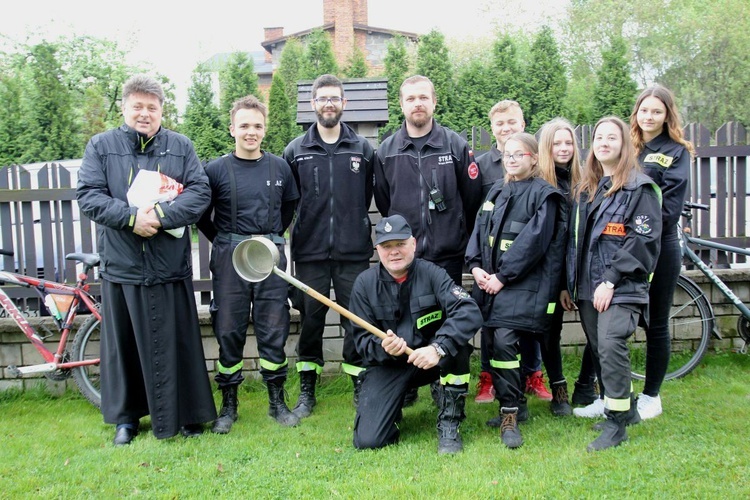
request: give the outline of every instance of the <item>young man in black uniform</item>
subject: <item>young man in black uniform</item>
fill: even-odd
[[[382,219],[376,226],[376,247],[381,263],[363,272],[356,280],[350,300],[351,311],[387,333],[387,338],[381,340],[358,325],[353,325],[355,344],[367,368],[361,375],[362,386],[354,427],[353,444],[358,449],[378,448],[397,442],[400,433],[398,424],[408,389],[439,381],[438,398],[439,413],[437,423],[439,441],[438,453],[459,453],[463,448],[458,426],[465,418],[464,409],[470,374],[469,358],[473,348],[469,343],[481,325],[481,313],[476,303],[461,286],[457,285],[444,269],[422,259],[415,259],[417,243],[406,220],[400,214]],[[414,350],[408,357],[404,355],[408,346]]]
[[[222,392],[223,400],[219,416],[213,427],[213,432],[227,434],[237,418],[237,389],[242,380],[243,352],[251,310],[258,347],[260,371],[269,393],[269,415],[284,426],[294,426],[300,421],[288,408],[284,399],[284,384],[287,374],[287,360],[284,349],[289,334],[290,320],[288,301],[288,284],[274,273],[259,283],[249,283],[238,275],[232,264],[232,254],[239,242],[254,235],[264,236],[276,244],[280,255],[279,267],[284,270],[287,264],[284,249],[284,232],[291,222],[299,195],[289,166],[281,158],[260,149],[265,132],[267,109],[255,96],[247,96],[235,102],[231,112],[230,134],[235,138],[236,150],[211,162],[205,167],[212,190],[212,203],[197,225],[212,243],[211,269],[214,294],[210,309],[214,332],[220,347],[218,370],[215,378]]]
[[[359,273],[368,268],[372,255],[371,224],[368,213],[372,197],[373,148],[365,138],[357,134],[340,119],[346,103],[342,82],[333,75],[324,74],[313,82],[311,105],[317,116],[317,122],[285,148],[284,157],[291,168],[301,196],[292,232],[291,249],[297,278],[324,296],[329,296],[332,281],[337,303],[347,309],[352,286]],[[316,404],[315,389],[317,378],[323,368],[323,335],[328,307],[306,294],[298,294],[300,303],[294,305],[300,310],[302,325],[297,350],[298,358],[297,369],[300,374],[300,396],[293,410],[300,419],[309,416]],[[361,360],[351,341],[351,323],[345,318],[340,318],[344,330],[343,371],[351,376],[354,386],[354,400],[356,405],[359,387],[358,376],[361,371]]]

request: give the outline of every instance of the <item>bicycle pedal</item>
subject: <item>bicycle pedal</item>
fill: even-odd
[[[8,374],[13,377],[18,378],[22,377],[22,373],[18,368],[16,365],[11,365],[6,368]]]

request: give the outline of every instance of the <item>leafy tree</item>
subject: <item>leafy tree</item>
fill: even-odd
[[[563,109],[564,116],[570,120],[572,124],[593,124],[597,119],[594,110],[594,90],[596,83],[596,77],[592,70],[586,65],[579,62],[574,63],[578,66],[572,70],[572,78],[568,83],[566,96],[564,100]]]
[[[355,46],[347,62],[347,66],[344,70],[345,77],[350,78],[363,78],[367,76],[368,69],[363,52],[361,50],[358,46]]]
[[[305,61],[304,78],[309,79],[314,79],[323,74],[331,74],[336,75],[339,71],[329,34],[319,28],[312,31],[308,36],[306,40]]]
[[[161,83],[165,96],[162,113],[162,126],[168,129],[178,131],[180,130],[179,120],[179,112],[176,104],[174,84],[164,75],[156,74],[154,77]]]
[[[399,100],[399,89],[409,70],[409,63],[406,45],[406,40],[402,35],[397,35],[388,43],[386,55],[384,59],[385,75],[387,77],[388,123],[381,131],[381,135],[390,132],[397,130],[401,125],[404,119]]]
[[[186,106],[185,118],[182,130],[193,142],[198,157],[203,161],[209,160],[225,153],[233,148],[233,141],[227,129],[223,128],[219,114],[219,110],[214,101],[214,93],[212,89],[211,75],[208,69],[203,65],[199,65],[194,71],[191,77],[191,86],[188,91],[188,102]]]
[[[454,103],[454,87],[452,77],[452,67],[449,57],[448,49],[445,43],[445,36],[437,30],[433,30],[419,39],[417,51],[417,64],[416,70],[418,74],[428,77],[434,85],[438,103],[435,112],[435,119],[442,124],[452,128],[455,114]]]
[[[567,81],[565,69],[559,54],[558,48],[551,29],[545,25],[537,34],[531,48],[531,58],[527,73],[527,84],[526,91],[529,101],[528,110],[525,110],[526,128],[528,132],[534,133],[547,121],[562,114],[563,106],[563,101],[566,95]]]
[[[472,127],[487,127],[487,121],[486,117],[489,110],[496,101],[494,95],[491,91],[492,81],[487,63],[478,58],[476,58],[460,69],[457,80],[455,99],[456,111],[454,125],[458,131],[466,130],[470,132]]]
[[[276,72],[281,78],[284,83],[284,87],[291,109],[296,111],[298,96],[298,91],[297,82],[303,77],[305,63],[304,48],[301,42],[296,38],[289,38],[285,44],[280,56],[279,66]]]
[[[253,61],[246,52],[234,52],[222,66],[219,71],[220,104],[219,107],[222,124],[228,127],[230,122],[229,114],[234,103],[238,99],[251,94],[255,96],[262,101],[264,97],[259,93],[258,82],[258,77],[254,69],[254,65]]]
[[[517,46],[513,36],[506,33],[495,40],[492,49],[492,63],[488,69],[488,88],[492,97],[490,105],[485,112],[485,116],[496,102],[506,99],[515,100],[519,103],[524,112],[530,111],[528,99],[525,92],[525,83],[524,72],[519,59]]]
[[[635,101],[637,86],[632,77],[626,56],[627,49],[624,40],[619,36],[613,36],[609,47],[602,50],[602,65],[597,74],[594,98],[594,113],[597,118],[608,115],[615,115],[627,121],[630,115]]]
[[[21,163],[25,148],[24,144],[18,140],[23,134],[23,111],[20,104],[21,100],[23,83],[18,76],[10,73],[0,77],[0,166],[7,166],[12,164]]]
[[[296,116],[292,112],[288,98],[285,91],[285,84],[280,74],[277,72],[273,77],[269,95],[269,112],[267,121],[266,134],[263,143],[263,148],[277,155],[281,155],[286,146],[300,131],[295,122]]]

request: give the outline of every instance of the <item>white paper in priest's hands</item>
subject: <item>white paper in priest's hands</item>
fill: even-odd
[[[153,206],[157,203],[170,203],[183,191],[183,185],[172,178],[156,171],[139,170],[127,193],[127,197],[129,205],[139,208]],[[182,238],[186,227],[184,227],[164,230],[169,234],[177,238]]]

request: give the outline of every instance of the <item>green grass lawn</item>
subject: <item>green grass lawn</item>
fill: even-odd
[[[351,444],[354,413],[349,380],[343,376],[324,381],[318,392],[318,404],[313,415],[296,428],[283,428],[268,417],[266,392],[259,382],[246,383],[240,393],[240,418],[230,434],[156,440],[150,432],[147,418],[142,421],[140,434],[131,446],[116,448],[112,445],[113,427],[104,424],[98,411],[73,391],[54,398],[42,390],[0,393],[0,498],[56,497],[228,498],[692,498],[748,498],[750,494],[750,355],[711,353],[689,377],[665,383],[662,392],[664,415],[628,429],[630,440],[620,447],[597,453],[586,453],[586,445],[597,436],[588,419],[552,417],[546,403],[530,398],[531,420],[521,425],[525,443],[521,449],[509,450],[502,445],[498,432],[483,423],[497,413],[497,405],[473,404],[474,387],[466,408],[467,418],[461,429],[466,451],[458,456],[437,456],[436,413],[427,387],[422,388],[416,405],[405,410],[400,444],[376,451],[356,451]],[[566,372],[572,384],[579,360],[573,357],[566,358]],[[290,381],[290,407],[297,397],[296,381]]]

